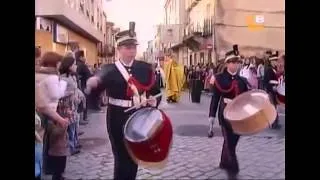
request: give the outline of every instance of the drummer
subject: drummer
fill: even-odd
[[[265,69],[265,73],[264,82],[266,88],[266,92],[269,94],[271,102],[272,102],[276,109],[277,107],[277,105],[275,88],[278,84],[277,68],[278,52],[279,51],[275,51],[277,52],[269,56],[268,61],[270,61],[266,64],[268,64]],[[280,123],[279,125],[279,121],[278,114],[276,118],[276,119],[272,125],[271,126],[272,129],[280,129],[281,127]]]
[[[233,50],[226,53],[225,61],[226,69],[221,73],[216,75],[213,88],[213,95],[211,101],[209,113],[209,119],[213,120],[216,116],[217,110],[219,106],[218,116],[219,122],[221,126],[224,139],[220,164],[219,167],[226,170],[228,174],[229,178],[235,178],[239,171],[239,167],[236,154],[236,147],[240,136],[234,133],[230,124],[227,120],[225,120],[223,115],[223,111],[227,103],[231,101],[234,97],[244,92],[248,91],[247,83],[241,78],[237,72],[242,62],[241,62],[237,45],[233,45]]]
[[[150,96],[160,93],[160,89],[155,84],[154,72],[151,64],[144,62],[135,60],[137,49],[137,43],[136,34],[132,28],[129,30],[123,31],[118,33],[115,38],[120,60],[115,62],[114,64],[105,64],[102,68],[96,75],[90,78],[87,82],[88,91],[93,88],[96,88],[102,90],[106,89],[109,96],[109,103],[107,111],[107,129],[112,148],[115,163],[114,164],[114,179],[119,180],[132,180],[136,178],[138,167],[136,163],[130,157],[124,143],[124,137],[123,132],[124,126],[129,117],[135,110],[130,111],[126,113],[123,111],[131,107],[135,104],[139,104],[139,101]],[[128,86],[128,83],[125,79],[125,73],[130,76],[129,81],[131,86]],[[156,102],[154,98],[153,101],[149,101],[149,103],[156,107]]]

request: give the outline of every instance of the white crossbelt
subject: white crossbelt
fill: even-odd
[[[133,104],[131,100],[127,100],[117,99],[110,97],[109,98],[109,104],[122,107],[129,108],[127,107],[132,107]]]

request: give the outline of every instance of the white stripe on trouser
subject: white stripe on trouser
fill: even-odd
[[[215,118],[209,118],[209,127],[210,127],[209,131],[212,132],[213,131],[213,127]]]

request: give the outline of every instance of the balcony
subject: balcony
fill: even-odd
[[[193,0],[190,5],[187,9],[187,13],[188,13],[202,0]]]
[[[104,47],[106,54],[107,57],[111,57],[115,56],[115,47],[110,44],[106,44]]]
[[[213,31],[213,24],[212,17],[211,17],[203,20],[203,24],[199,24],[199,22],[197,25],[191,24],[187,26],[184,32],[183,42],[187,47],[193,51],[197,51],[201,49],[207,49],[212,47],[212,41],[211,43]]]
[[[82,3],[76,4],[76,6],[80,8],[78,12],[75,8],[71,8],[67,3],[66,5],[65,0],[35,0],[35,16],[39,16],[51,19],[67,27],[77,33],[95,42],[103,41],[103,34],[99,30],[94,27],[90,21],[90,16],[86,17],[87,16]]]
[[[212,36],[213,32],[213,18],[211,17],[206,19],[205,18],[203,25],[204,23],[202,35],[204,37]]]

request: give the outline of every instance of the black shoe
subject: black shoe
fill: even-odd
[[[81,151],[79,149],[75,150],[75,151],[71,153],[72,156],[80,153]]]
[[[212,138],[214,136],[214,132],[213,131],[209,131],[208,134],[208,138]]]
[[[237,177],[238,173],[233,172],[229,171],[227,172],[228,180],[237,180],[238,178]]]
[[[271,128],[273,129],[277,129],[275,130],[280,129],[281,129],[282,126],[280,124],[276,123],[275,123],[273,124],[272,124]]]
[[[78,149],[81,149],[83,147],[81,146],[83,145],[80,144],[76,145],[77,150]]]
[[[83,132],[79,132],[78,135],[79,136],[83,135],[85,133]]]
[[[80,120],[79,125],[87,125],[89,123],[86,121],[81,121]]]
[[[227,169],[229,168],[225,165],[221,163],[219,165],[220,170],[221,169]]]

